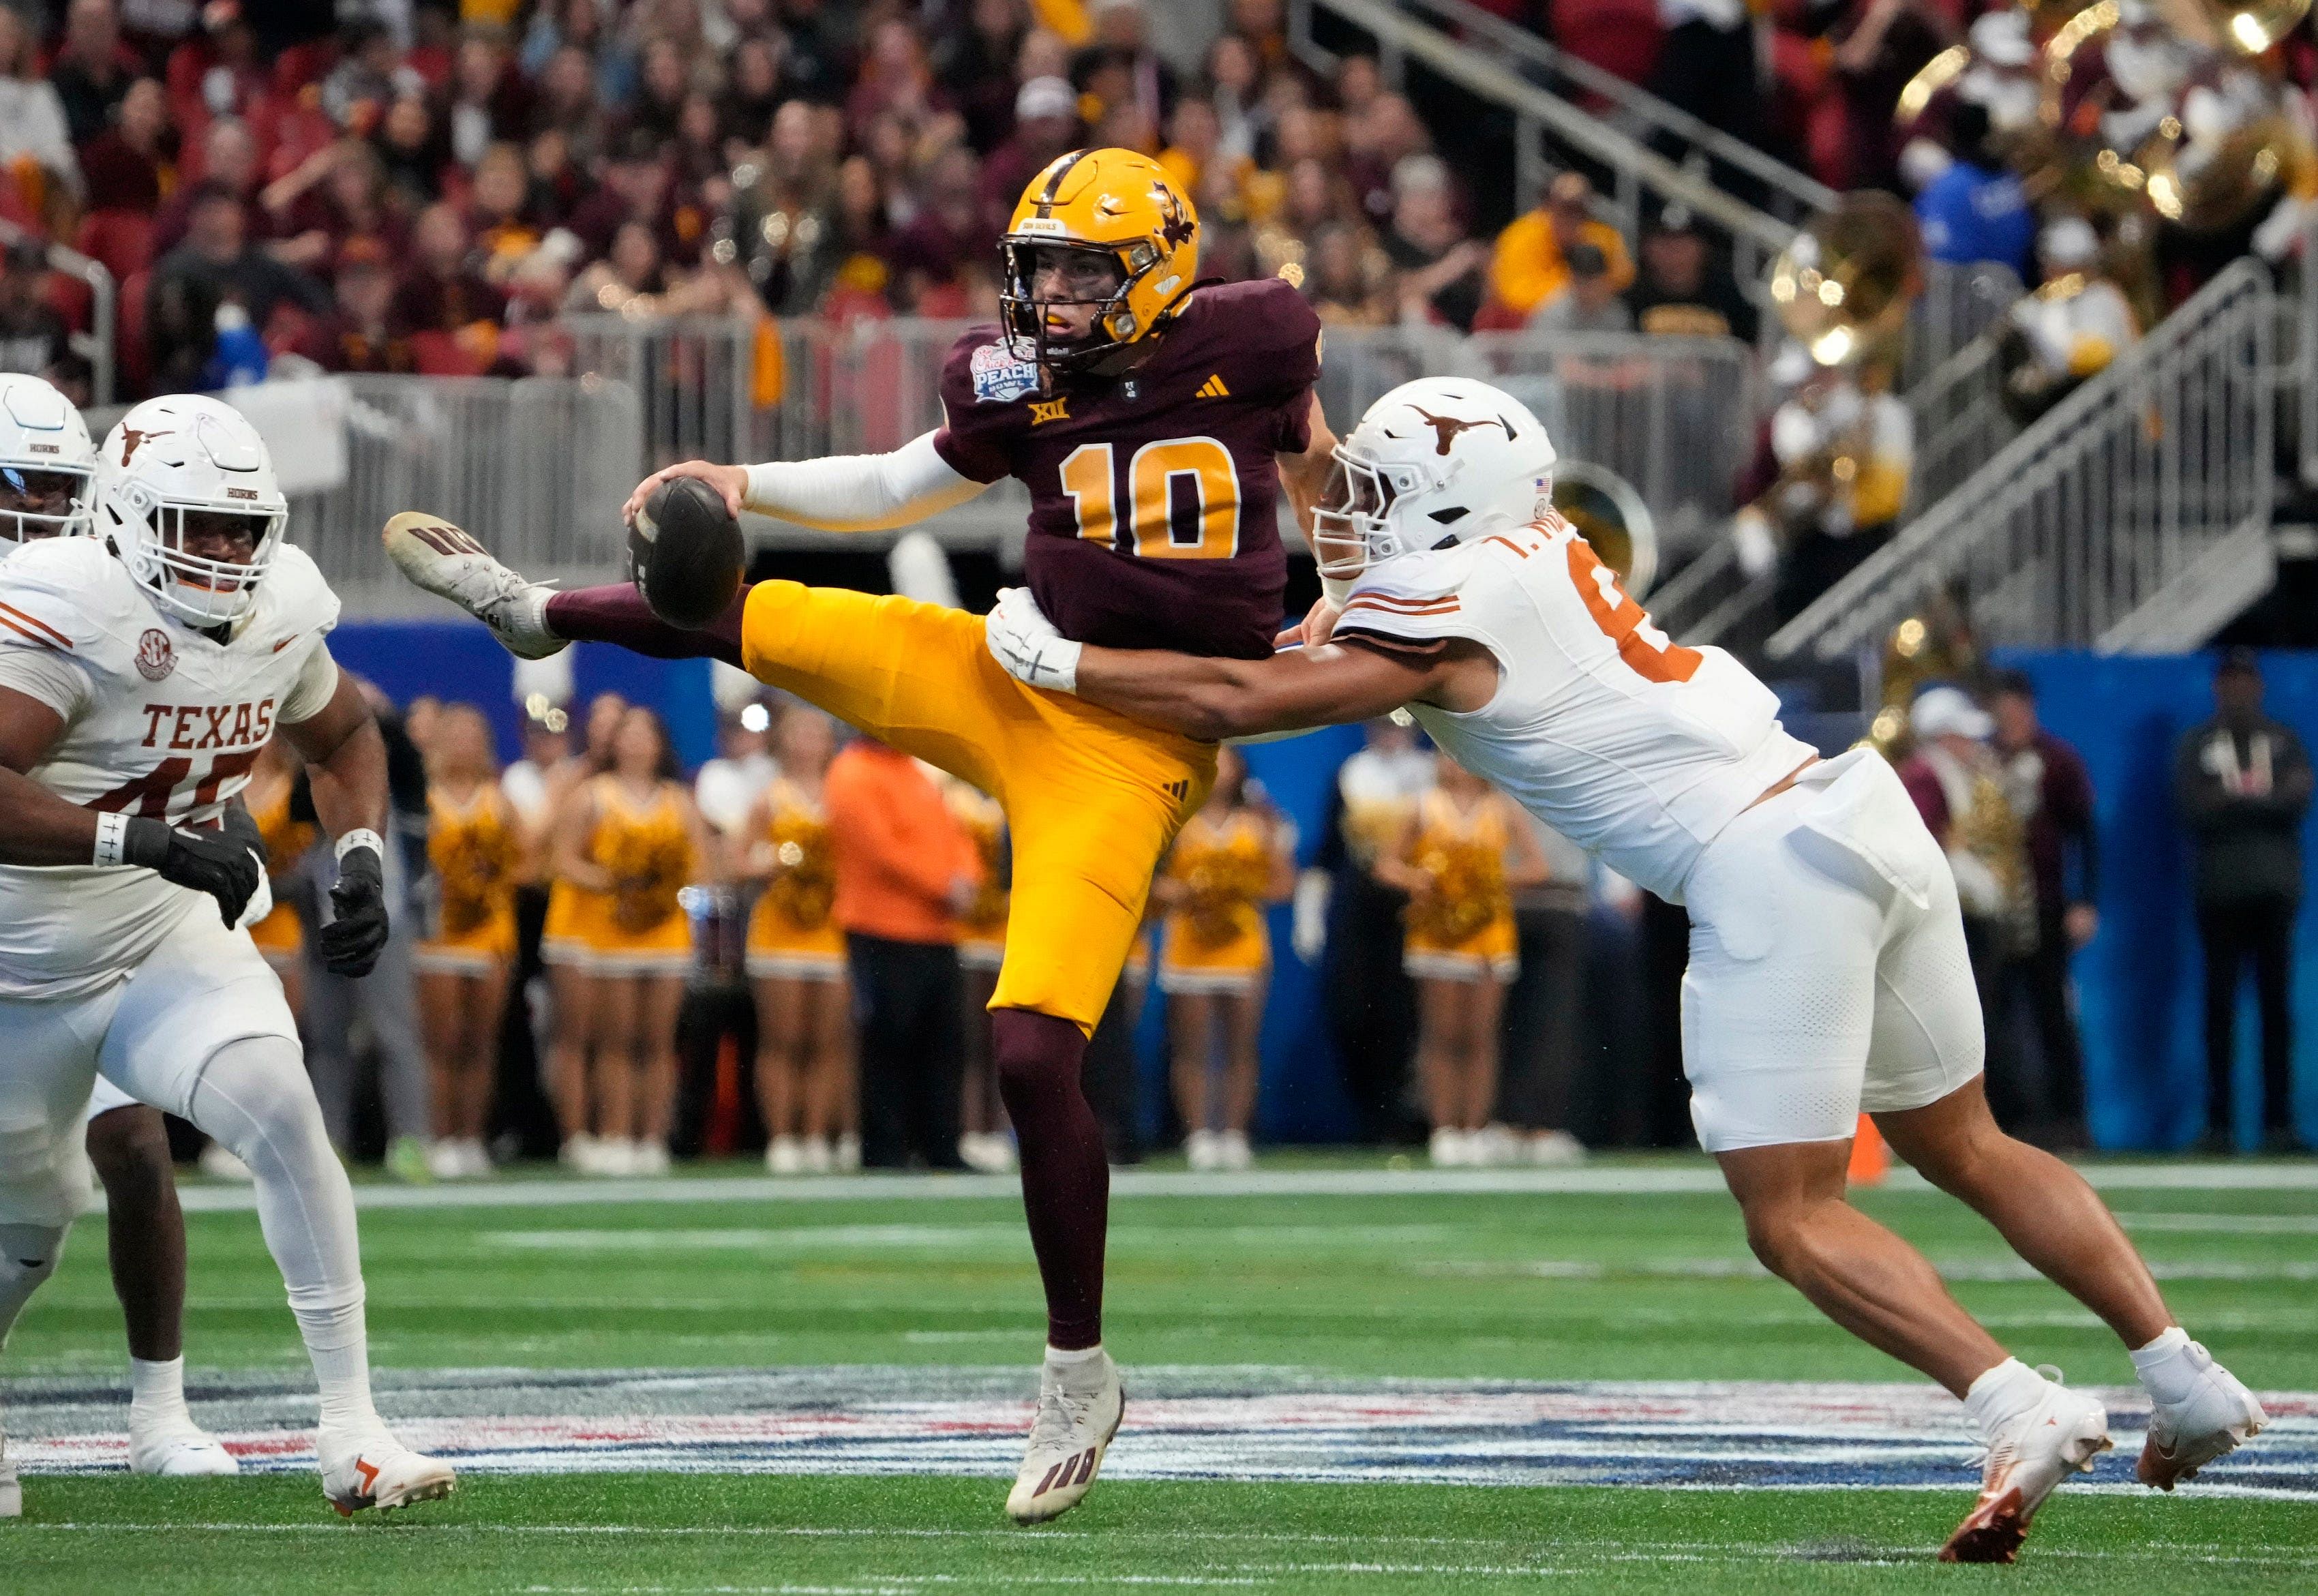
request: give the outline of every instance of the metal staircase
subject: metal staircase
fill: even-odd
[[[2269,270],[2258,261],[2235,261],[2139,344],[1997,453],[1768,641],[1773,659],[1835,660],[1881,640],[1933,589],[1946,587],[1961,599],[1984,644],[2089,648],[2105,651],[2166,652],[2197,647],[2270,586],[2276,569],[2270,537],[2278,366],[2278,303]]]

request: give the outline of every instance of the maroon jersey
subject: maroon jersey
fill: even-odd
[[[1089,644],[1252,659],[1267,657],[1282,616],[1286,560],[1278,536],[1276,453],[1300,453],[1309,446],[1309,390],[1318,372],[1320,323],[1300,293],[1284,280],[1199,285],[1141,364],[1119,377],[1063,376],[1050,397],[1039,394],[1035,365],[1012,354],[994,325],[970,328],[954,346],[940,378],[946,425],[935,436],[936,450],[959,473],[984,483],[1014,475],[1031,490],[1026,579],[1038,605],[1066,637]]]

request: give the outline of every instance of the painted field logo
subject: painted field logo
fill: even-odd
[[[166,633],[157,628],[148,628],[141,636],[136,658],[136,665],[140,675],[149,681],[157,682],[168,677],[174,671],[175,660],[173,645]]]

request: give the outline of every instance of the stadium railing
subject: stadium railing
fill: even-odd
[[[1326,414],[1342,432],[1381,393],[1418,375],[1467,375],[1502,383],[1535,409],[1566,457],[1591,461],[1625,476],[1660,519],[1662,541],[1679,548],[1730,513],[1731,487],[1751,448],[1761,404],[1753,351],[1737,340],[1521,332],[1463,336],[1443,327],[1330,327],[1318,390]],[[889,450],[942,423],[939,382],[942,361],[966,323],[906,318],[835,324],[699,318],[651,321],[593,314],[572,318],[581,372],[634,390],[646,467],[684,458],[793,459]],[[1002,545],[1021,536],[1021,502],[1012,496],[987,495],[936,520],[930,529],[953,546]],[[823,542],[821,536],[765,523],[751,531],[791,543]]]
[[[2256,260],[2236,260],[2135,346],[2062,402],[1769,640],[1772,656],[1831,659],[1877,642],[1935,587],[1957,591],[1984,643],[2161,653],[2194,648],[2271,583],[2276,570],[2269,530],[2274,473],[2277,308],[2269,271]]]
[[[88,327],[69,334],[70,348],[90,363],[93,405],[112,405],[115,393],[118,287],[112,273],[102,263],[58,243],[43,242],[48,269],[76,278],[86,285],[90,295]],[[13,246],[34,236],[14,223],[0,219],[0,245]]]
[[[350,613],[374,615],[439,611],[391,568],[379,541],[388,517],[410,508],[434,513],[482,535],[509,563],[536,578],[571,582],[615,579],[624,566],[624,536],[617,508],[642,473],[638,398],[626,384],[595,379],[360,376],[329,378],[297,385],[311,442],[297,451],[297,463],[313,487],[287,480],[292,538],[314,558]],[[274,426],[260,414],[260,430],[275,442]],[[291,458],[277,441],[276,459]]]

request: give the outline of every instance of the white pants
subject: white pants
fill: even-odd
[[[1684,886],[1693,926],[1690,964],[1683,982],[1683,1041],[1694,1126],[1708,1152],[1849,1138],[1860,1113],[1920,1108],[1951,1093],[1981,1071],[1986,1042],[1952,874],[1897,776],[1878,754],[1863,749],[1810,768],[1792,789],[1743,813],[1706,847]]]
[[[0,1224],[64,1225],[85,1206],[91,1188],[82,1148],[83,1130],[98,1072],[128,1098],[191,1118],[189,1097],[201,1069],[221,1046],[242,1038],[269,1035],[296,1042],[296,1029],[278,981],[244,931],[224,928],[209,901],[193,904],[148,958],[125,981],[98,994],[63,1000],[0,999]]]

